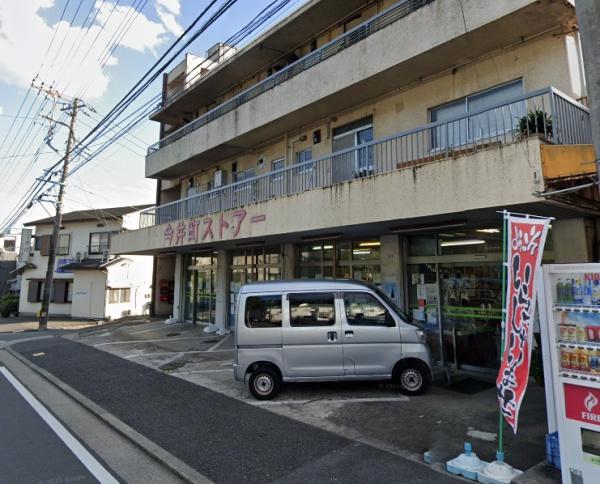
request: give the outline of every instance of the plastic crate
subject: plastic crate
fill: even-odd
[[[558,432],[553,432],[555,433],[547,434],[545,439],[546,445],[546,455],[547,463],[552,466],[558,469],[561,469],[560,455],[559,442]]]

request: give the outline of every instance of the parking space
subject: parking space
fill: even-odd
[[[385,382],[352,382],[293,384],[285,385],[282,392],[273,400],[260,402],[252,398],[243,384],[234,380],[232,368],[234,337],[203,334],[204,327],[183,323],[169,325],[159,322],[135,323],[82,332],[69,338],[180,378],[256,406],[416,460],[422,461],[424,451],[430,450],[435,460],[442,462],[459,454],[466,440],[472,442],[476,452],[485,460],[493,460],[497,443],[497,402],[493,380],[460,376],[455,378],[450,386],[432,386],[426,395],[421,397],[406,397],[395,386]],[[545,408],[543,387],[532,384],[522,406],[519,436],[505,435],[506,455],[511,464],[525,470],[544,459]]]

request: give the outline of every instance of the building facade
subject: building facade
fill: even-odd
[[[285,278],[353,278],[377,284],[416,319],[425,323],[436,361],[465,368],[490,369],[498,366],[501,310],[501,210],[555,217],[544,260],[557,262],[597,260],[597,190],[587,184],[595,170],[576,16],[573,1],[556,0],[401,0],[311,0],[258,38],[176,92],[164,86],[163,101],[150,118],[161,123],[161,139],[147,150],[146,176],[158,180],[156,205],[142,213],[141,228],[114,236],[114,252],[155,255],[154,312],[186,320],[230,326],[239,287],[246,282]]]
[[[139,210],[146,207],[120,207],[64,213],[56,251],[56,261],[49,313],[50,317],[65,317],[83,319],[115,319],[128,316],[149,314],[152,277],[153,257],[136,255],[120,255],[116,257],[111,255],[111,239],[117,233],[139,227]],[[34,243],[30,257],[19,270],[22,280],[19,302],[19,315],[36,316],[40,310],[54,219],[47,218],[24,224],[35,229]]]

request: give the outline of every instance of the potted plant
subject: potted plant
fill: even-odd
[[[529,111],[526,115],[519,118],[517,129],[518,133],[521,138],[526,138],[529,136],[541,136],[551,140],[553,132],[552,119],[544,110],[537,108]]]

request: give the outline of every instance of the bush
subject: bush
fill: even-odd
[[[9,317],[13,313],[18,313],[19,299],[18,295],[8,294],[0,297],[0,315],[3,317]]]
[[[552,129],[553,129],[551,117],[547,113],[540,109],[530,110],[527,115],[522,116],[519,120],[517,129],[520,135],[524,138],[533,134],[545,134],[547,138],[552,138]]]

